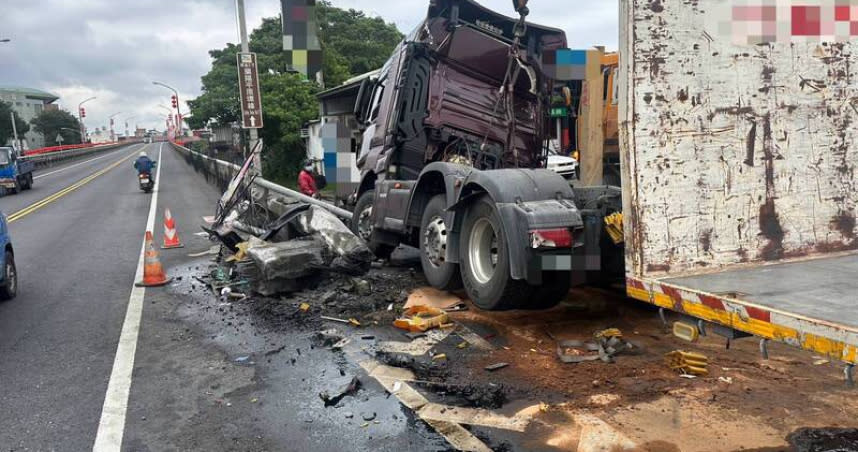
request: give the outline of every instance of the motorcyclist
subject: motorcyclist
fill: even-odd
[[[134,167],[138,172],[138,176],[141,174],[148,174],[152,178],[152,170],[154,166],[154,162],[148,157],[145,151],[141,151],[134,163]]]

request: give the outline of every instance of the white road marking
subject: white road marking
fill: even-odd
[[[100,421],[93,449],[96,452],[120,451],[124,433],[126,414],[138,337],[142,315],[145,288],[134,286],[135,282],[142,280],[144,266],[145,238],[140,253],[127,309],[104,402]],[[162,175],[161,168],[161,157],[163,143],[159,147],[155,185],[152,192],[146,227],[146,231],[153,231],[156,215],[160,180]]]
[[[114,154],[114,152],[109,152],[105,154],[98,157],[81,162],[53,171],[48,173],[35,176],[32,178],[35,180],[45,177],[71,169],[79,166],[84,164],[99,160]]]

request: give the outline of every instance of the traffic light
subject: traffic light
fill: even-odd
[[[171,97],[172,101],[172,107],[174,108],[178,108],[178,100],[176,95],[174,95]]]
[[[80,108],[80,112],[79,113],[81,118],[85,118],[86,116],[85,108]]]

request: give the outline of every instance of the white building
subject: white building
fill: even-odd
[[[45,109],[58,108],[54,104],[60,97],[48,92],[36,89],[19,87],[0,86],[0,100],[10,104],[21,119],[28,123]],[[41,134],[36,132],[32,129],[25,134],[19,134],[19,139],[24,140],[23,148],[27,149],[33,149],[40,148],[45,146],[45,137]],[[11,121],[11,118],[0,118],[0,120],[7,120]]]

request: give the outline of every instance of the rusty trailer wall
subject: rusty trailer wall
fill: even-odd
[[[713,0],[621,0],[621,67],[624,77],[621,93],[621,132],[627,239],[627,271],[635,276],[702,272],[745,263],[768,262],[856,249],[856,175],[858,124],[858,37],[848,35],[832,38],[808,35],[789,22],[797,4],[819,5],[823,23],[835,17],[836,0]],[[750,26],[735,20],[744,7],[767,4],[779,22],[771,37],[736,35],[737,31],[752,30],[754,19],[767,20],[767,13],[746,17]],[[852,2],[853,21],[858,25],[858,2]]]

